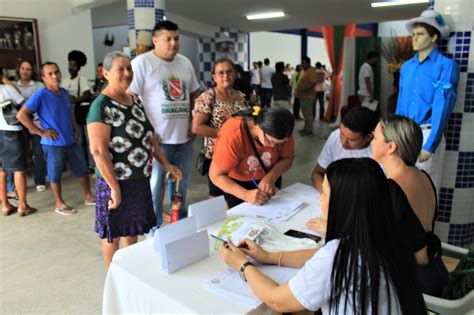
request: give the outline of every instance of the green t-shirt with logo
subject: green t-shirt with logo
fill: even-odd
[[[114,170],[118,180],[150,178],[152,165],[152,146],[151,142],[154,132],[153,128],[145,113],[144,108],[138,100],[134,100],[133,105],[129,106],[120,103],[101,93],[93,102],[87,116],[87,124],[95,122],[100,122],[111,126],[111,132],[109,142],[109,150]],[[101,176],[99,171],[96,166],[96,172],[98,176]]]

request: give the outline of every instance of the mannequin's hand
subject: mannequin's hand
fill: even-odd
[[[428,151],[422,149],[418,160],[420,161],[418,162],[424,162],[428,160],[430,157],[431,159],[432,153]]]

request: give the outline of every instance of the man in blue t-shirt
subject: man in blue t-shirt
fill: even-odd
[[[86,205],[95,205],[95,199],[91,192],[87,166],[81,149],[77,143],[74,133],[74,126],[72,118],[72,110],[67,91],[60,87],[61,77],[61,73],[56,63],[50,62],[46,62],[41,67],[41,75],[45,86],[36,91],[29,99],[21,109],[17,116],[21,123],[29,129],[31,133],[41,136],[41,142],[47,163],[47,170],[52,192],[55,198],[55,212],[64,215],[69,215],[76,214],[77,211],[65,203],[62,198],[61,187],[61,176],[66,161],[68,162],[72,172],[79,178],[84,194],[84,201]],[[31,118],[33,113],[36,113],[39,119],[40,126],[35,125]]]

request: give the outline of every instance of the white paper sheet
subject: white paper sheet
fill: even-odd
[[[207,230],[202,230],[204,231],[197,232],[173,241],[163,244],[161,248],[162,262],[162,270],[168,273],[171,273],[190,265],[195,262],[201,259],[209,256],[209,239]]]
[[[205,281],[204,285],[208,290],[225,298],[231,299],[233,301],[255,308],[256,308],[263,302],[255,296],[246,282],[239,275],[238,271],[232,270],[226,270],[226,271]],[[279,284],[283,284],[293,277],[299,269],[285,267],[281,267],[269,265],[257,265],[260,271],[262,272]]]
[[[196,226],[198,230],[213,223],[221,221],[226,219],[227,213],[227,206],[223,196],[218,197],[210,199],[200,202],[189,205],[188,215],[196,218]]]
[[[196,221],[194,217],[190,217],[183,219],[176,222],[162,227],[156,230],[154,236],[154,248],[155,252],[159,252],[161,250],[161,246],[166,243],[173,241],[196,232]]]
[[[307,185],[299,183],[295,183],[281,190],[281,191],[292,195],[296,195],[315,199],[319,199],[319,193],[314,187]]]
[[[269,200],[266,204],[260,206],[254,205],[248,203],[244,203],[240,204],[233,208],[228,211],[228,215],[238,215],[253,216],[259,218],[265,219],[272,223],[277,224],[288,220],[304,207],[304,202],[287,198],[280,196],[275,196]]]

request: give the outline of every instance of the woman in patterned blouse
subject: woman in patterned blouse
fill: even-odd
[[[208,170],[213,154],[214,144],[217,134],[224,122],[237,112],[246,109],[245,96],[242,92],[238,91],[233,88],[236,77],[235,67],[232,61],[226,58],[215,61],[212,78],[214,83],[214,87],[201,94],[196,100],[193,112],[192,132],[205,138],[202,151],[207,159],[206,164]],[[219,196],[223,194],[222,190],[213,184],[208,175],[209,197],[211,198]]]
[[[108,85],[94,101],[88,114],[87,121],[90,140],[90,149],[96,163],[97,178],[96,183],[96,211],[95,230],[103,241],[102,246],[106,269],[108,269],[114,253],[118,250],[121,238],[125,247],[137,242],[137,237],[146,233],[156,224],[149,181],[151,173],[152,157],[156,158],[173,177],[181,178],[181,171],[168,162],[159,149],[159,140],[154,134],[154,130],[146,115],[143,107],[137,98],[126,92],[133,78],[133,73],[129,57],[120,52],[112,52],[107,54],[103,62],[104,76],[108,81]]]

